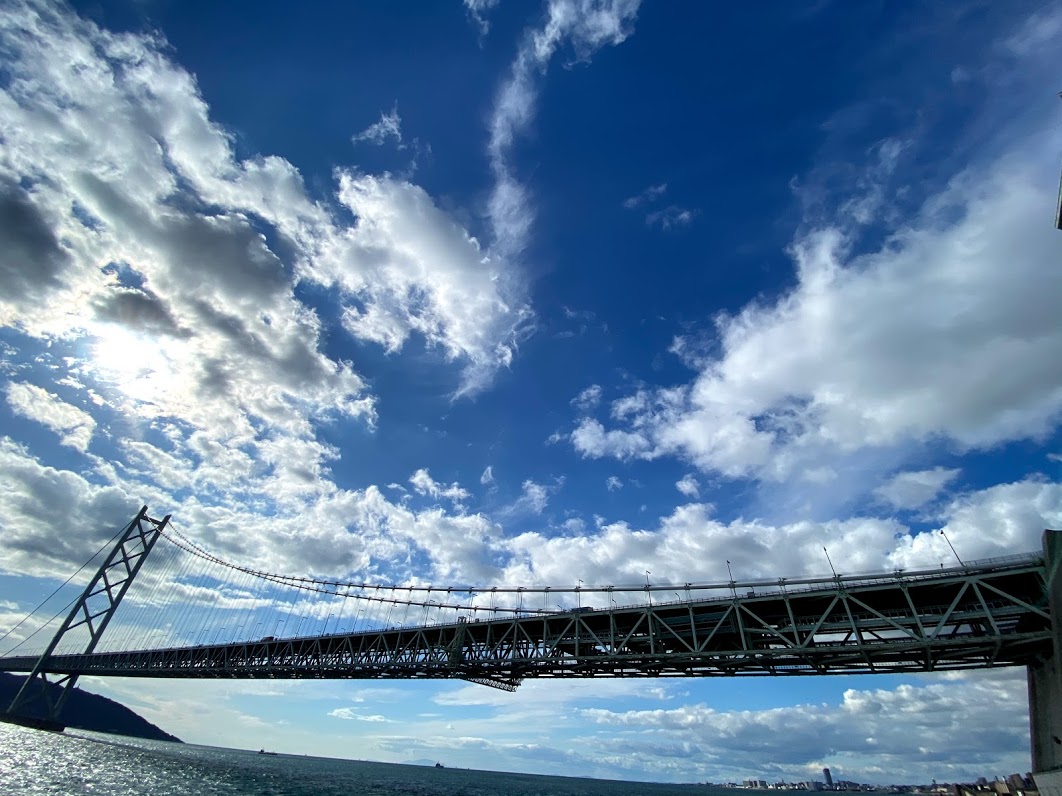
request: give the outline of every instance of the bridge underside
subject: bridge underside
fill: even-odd
[[[531,677],[777,676],[930,671],[1026,665],[1051,655],[1052,629],[1045,593],[1043,561],[1030,558],[993,567],[872,578],[857,582],[845,579],[800,591],[783,589],[713,600],[564,613],[346,634],[164,649],[51,656],[46,667],[52,673],[191,678],[463,678],[505,687]],[[0,671],[31,671],[37,658],[0,658]]]

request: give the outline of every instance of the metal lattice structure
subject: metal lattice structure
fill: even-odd
[[[1047,602],[1043,557],[1029,554],[947,569],[853,577],[732,584],[730,597],[597,610],[588,608],[551,614],[353,633],[137,651],[51,655],[45,668],[55,674],[197,678],[459,678],[512,690],[525,678],[717,676],[765,676],[916,672],[1027,665],[1051,654],[1052,622]],[[27,672],[41,665],[32,658],[0,658],[0,669]]]
[[[46,722],[55,723],[81,672],[61,672],[49,664],[53,653],[65,639],[72,637],[84,642],[84,655],[92,654],[126,593],[169,520],[169,515],[160,521],[147,516],[148,509],[145,505],[120,533],[116,544],[74,605],[44,652],[29,670],[30,674],[8,709],[9,714],[24,714],[37,701],[44,702]],[[54,682],[48,679],[49,675],[59,675]]]

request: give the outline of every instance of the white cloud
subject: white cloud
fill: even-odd
[[[644,204],[653,202],[667,191],[668,186],[666,182],[659,184],[650,186],[640,193],[625,200],[623,203],[624,208],[629,209],[635,209]]]
[[[410,477],[409,481],[418,494],[438,498],[445,498],[457,503],[466,500],[471,494],[456,482],[447,486],[434,481],[426,468],[421,468]]]
[[[938,532],[942,528],[964,561],[1040,550],[1042,529],[1062,527],[1062,484],[1030,479],[954,496],[933,518],[937,527],[918,533],[894,519],[858,516],[821,522],[803,521],[777,523],[739,518],[726,523],[714,518],[711,504],[696,503],[680,506],[653,526],[639,526],[626,522],[599,521],[596,531],[576,537],[538,532],[522,533],[505,543],[507,562],[502,580],[509,583],[564,584],[584,580],[587,584],[632,586],[626,598],[635,600],[646,569],[652,571],[654,583],[725,583],[729,578],[725,562],[730,559],[736,579],[817,576],[830,573],[822,547],[827,546],[838,572],[849,573],[934,568],[945,562],[954,563],[954,555]]]
[[[700,487],[697,478],[692,474],[685,474],[675,485],[677,490],[688,497],[695,498],[699,497]]]
[[[469,17],[478,28],[481,36],[486,35],[489,31],[490,25],[486,15],[498,4],[499,0],[463,0],[465,6]]]
[[[40,423],[58,434],[63,444],[83,452],[87,450],[96,427],[96,421],[90,414],[61,400],[58,396],[32,384],[12,382],[7,387],[7,401],[14,413]]]
[[[583,390],[569,403],[582,413],[588,413],[594,410],[600,402],[603,392],[601,386],[595,384],[589,386]]]
[[[359,713],[358,709],[346,708],[338,708],[328,712],[328,716],[341,719],[375,723],[389,722],[387,718],[379,714],[367,714]]]
[[[338,287],[347,331],[397,352],[412,333],[464,368],[458,394],[482,390],[498,368],[507,366],[528,313],[519,276],[496,260],[487,263],[478,243],[437,207],[422,189],[402,180],[339,171],[339,200],[359,218],[351,225],[308,196],[297,169],[279,157],[236,158],[230,136],[213,122],[193,78],[166,57],[164,43],[150,36],[111,34],[61,8],[32,4],[7,8],[0,18],[11,78],[0,95],[0,130],[8,156],[0,169],[1,241],[6,252],[20,251],[19,269],[0,268],[0,323],[45,340],[81,339],[92,356],[73,364],[73,375],[127,416],[171,418],[231,449],[255,444],[257,425],[268,422],[274,433],[309,439],[317,420],[344,416],[374,423],[374,401],[351,362],[333,360],[323,352],[321,320],[293,294],[296,279]],[[290,261],[274,252],[259,228],[269,229],[289,244]]]
[[[971,781],[987,772],[1024,770],[1028,759],[1028,726],[1019,716],[1015,721],[999,722],[999,705],[1020,706],[1025,702],[1025,677],[1019,672],[992,672],[953,679],[927,678],[928,682],[869,690],[847,689],[839,704],[803,704],[760,710],[720,711],[702,703],[671,708],[621,711],[602,708],[583,708],[579,714],[607,732],[620,732],[624,747],[615,752],[691,766],[690,760],[713,761],[713,779],[738,780],[769,765],[774,777],[790,780],[814,779],[826,764],[861,782],[893,783],[898,770],[910,781]]]
[[[64,577],[89,558],[117,526],[128,520],[142,504],[171,507],[178,527],[222,558],[264,570],[299,574],[322,573],[337,577],[352,572],[390,582],[426,577],[451,583],[499,582],[500,527],[482,514],[466,514],[458,503],[463,489],[418,478],[426,492],[438,489],[438,498],[455,500],[453,512],[435,505],[421,510],[388,500],[375,485],[357,491],[331,488],[267,514],[258,514],[248,523],[247,502],[260,504],[268,500],[255,469],[245,476],[224,473],[225,460],[204,467],[175,457],[159,457],[159,451],[137,441],[128,467],[115,467],[98,459],[95,469],[77,473],[46,466],[8,438],[0,437],[0,468],[6,488],[0,493],[0,523],[9,530],[0,540],[0,558],[5,572]],[[209,485],[213,477],[225,483],[232,496],[214,496]],[[169,490],[190,487],[200,496],[177,500]],[[411,570],[410,551],[420,551],[426,562]]]
[[[230,136],[213,122],[192,76],[169,60],[164,41],[140,34],[111,34],[61,8],[30,3],[0,11],[0,38],[9,79],[0,90],[0,136],[6,141],[0,171],[0,246],[11,255],[0,266],[0,324],[72,353],[65,359],[46,354],[56,379],[121,419],[124,434],[113,439],[118,457],[76,474],[44,466],[8,439],[0,461],[7,491],[0,500],[0,523],[19,530],[3,539],[4,565],[10,571],[64,576],[93,552],[94,536],[73,538],[64,527],[108,528],[144,503],[169,506],[219,552],[296,572],[377,568],[402,576],[412,548],[437,545],[437,575],[478,582],[497,569],[480,556],[496,526],[480,515],[415,512],[385,500],[375,487],[351,491],[337,489],[330,467],[341,451],[317,439],[318,423],[347,419],[373,426],[376,403],[352,363],[325,354],[322,319],[294,295],[296,280],[335,287],[348,332],[397,352],[412,334],[464,369],[459,394],[481,390],[511,359],[528,312],[517,274],[481,252],[476,241],[409,181],[338,171],[339,200],[358,217],[353,225],[308,195],[297,169],[279,157],[236,158]],[[64,443],[87,452],[97,420],[58,398],[45,386],[11,385],[8,404],[60,433]],[[241,538],[248,503],[266,513]],[[438,485],[439,497],[460,501],[465,490]],[[272,239],[286,240],[289,260],[271,249]],[[68,507],[68,517],[54,517],[54,506]],[[195,497],[175,499],[180,489],[194,490]]]
[[[483,485],[489,485],[494,483],[495,479],[493,473],[492,466],[488,465],[484,470],[480,478],[480,483]]]
[[[1062,328],[1054,321],[1053,310],[1062,300],[1062,271],[1057,266],[1057,234],[1042,219],[1054,202],[1053,187],[1038,178],[1053,160],[1055,148],[1022,147],[988,166],[959,175],[878,250],[856,255],[841,229],[820,229],[798,238],[790,249],[797,267],[797,287],[775,301],[751,304],[737,314],[715,318],[720,353],[705,358],[692,384],[637,395],[639,409],[623,413],[624,425],[608,430],[595,420],[581,420],[569,440],[584,455],[639,459],[675,454],[705,470],[735,476],[785,478],[798,463],[816,467],[817,460],[868,448],[882,448],[943,437],[963,449],[986,448],[1007,440],[1040,438],[1053,427],[1062,409],[1062,386],[1043,362],[1062,361]]]
[[[666,231],[681,226],[685,226],[692,222],[699,214],[698,210],[683,207],[673,204],[648,212],[645,219],[647,226],[657,226]],[[668,188],[667,182],[647,187],[641,194],[630,197],[623,202],[624,209],[633,210],[648,205],[655,204],[666,192]]]
[[[0,471],[3,475],[4,488],[0,492],[0,523],[6,529],[0,540],[0,568],[11,574],[27,573],[65,577],[76,567],[88,560],[117,527],[130,519],[139,507],[134,496],[115,486],[100,486],[90,483],[82,475],[44,465],[7,437],[0,437]],[[81,533],[70,533],[71,528],[83,529]]]
[[[648,213],[646,217],[646,225],[651,226],[658,226],[665,231],[690,224],[696,217],[699,211],[672,205],[660,210]]]
[[[524,131],[533,118],[538,90],[536,85],[539,74],[543,73],[559,48],[569,44],[577,61],[587,61],[602,46],[621,44],[630,34],[641,0],[549,0],[546,21],[542,28],[526,32],[511,69],[511,73],[498,92],[491,121],[488,150],[495,183],[489,202],[489,212],[497,251],[504,257],[515,256],[525,247],[534,216],[526,189],[519,181],[509,160],[509,152],[517,136]]]
[[[397,146],[402,143],[401,121],[396,104],[389,113],[381,112],[380,119],[359,133],[354,135],[352,139],[354,143],[368,142],[377,145],[383,145],[389,138],[393,138]]]
[[[559,484],[555,487],[537,483],[527,478],[523,483],[520,497],[507,509],[506,513],[513,514],[527,513],[539,515],[545,510],[552,492],[559,488]]]
[[[510,365],[530,312],[517,296],[523,291],[516,274],[505,270],[480,250],[479,242],[436,207],[426,192],[410,183],[343,172],[340,176],[339,200],[360,218],[356,228],[340,235],[329,232],[318,258],[303,264],[308,277],[324,285],[335,286],[356,300],[345,308],[343,326],[358,337],[378,342],[390,352],[398,352],[412,333],[420,333],[429,346],[441,347],[449,360],[465,360],[464,383],[458,394],[474,393],[486,387],[497,368]],[[359,308],[357,298],[370,303]]]
[[[630,432],[616,429],[606,430],[600,422],[594,419],[583,418],[569,437],[575,449],[585,456],[596,458],[611,456],[622,459],[633,458],[652,458],[654,454],[650,440],[640,432]]]
[[[936,498],[943,488],[959,476],[961,470],[939,467],[928,470],[903,472],[895,475],[886,483],[875,490],[875,495],[897,509],[917,509]]]
[[[952,496],[935,515],[947,535],[947,541],[935,531],[903,538],[888,559],[888,565],[910,568],[934,566],[941,562],[954,562],[954,555],[947,543],[949,539],[963,561],[1009,555],[1017,552],[1040,551],[1043,530],[1047,528],[1062,528],[1062,484],[1032,478]]]
[[[624,484],[622,480],[616,476],[613,475],[608,477],[606,481],[606,487],[609,492],[620,490],[623,488]]]

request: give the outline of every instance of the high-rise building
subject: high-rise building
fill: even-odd
[[[823,769],[824,778],[826,783],[827,788],[833,788],[833,781],[830,769],[828,767]]]

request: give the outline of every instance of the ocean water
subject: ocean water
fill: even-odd
[[[263,755],[246,751],[134,739],[73,730],[61,735],[0,723],[0,796],[30,795],[37,796],[140,796],[147,793],[168,796],[599,796],[690,796],[722,796],[733,792],[692,785],[647,784],[414,766],[283,755]]]

